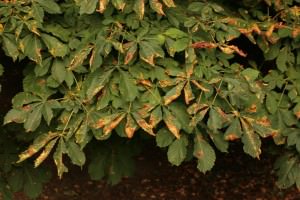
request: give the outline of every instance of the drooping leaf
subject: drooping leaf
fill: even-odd
[[[202,172],[205,173],[210,170],[211,170],[214,165],[216,158],[215,152],[214,150],[209,143],[202,138],[202,136],[198,134],[198,135],[195,136],[194,143],[194,151],[193,153],[194,155],[198,160],[197,168]]]
[[[73,140],[69,140],[68,142],[67,140],[66,147],[67,153],[71,160],[73,164],[80,166],[83,166],[85,164],[86,158],[84,153],[78,144],[76,144]]]
[[[58,138],[54,138],[56,139],[51,140],[45,147],[41,154],[36,158],[34,163],[34,167],[37,167],[48,157],[56,143]]]
[[[133,117],[129,114],[128,113],[125,127],[125,132],[128,138],[132,138],[134,134],[138,127],[137,123],[134,121]]]
[[[57,168],[57,172],[59,177],[62,178],[63,173],[68,172],[68,168],[64,165],[63,160],[63,154],[66,154],[67,152],[66,146],[64,141],[63,138],[60,138],[58,144],[54,153],[53,156],[54,161]]]
[[[163,147],[161,148],[169,146],[173,141],[175,138],[173,134],[167,129],[165,128],[163,128],[159,130],[156,136],[156,143],[158,147]]]
[[[165,123],[167,127],[174,136],[178,139],[180,138],[180,131],[182,127],[181,123],[178,120],[167,108],[163,108],[163,120]]]
[[[244,148],[245,153],[249,154],[250,155],[255,158],[259,158],[261,151],[260,146],[261,148],[261,141],[259,137],[254,131],[253,129],[245,119],[241,119],[241,123],[243,130],[242,141],[244,145],[243,150]]]
[[[169,146],[167,154],[169,162],[176,166],[178,166],[185,160],[187,152],[187,149],[188,141],[186,137],[182,137],[179,139],[174,140],[170,146]]]

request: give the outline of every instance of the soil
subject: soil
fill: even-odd
[[[115,186],[111,186],[102,181],[91,181],[85,170],[82,171],[78,168],[74,168],[61,180],[55,177],[44,187],[44,192],[38,200],[93,200],[97,199],[114,200],[147,200],[151,199],[166,200],[269,200],[300,200],[300,193],[296,188],[292,188],[285,190],[280,190],[276,185],[276,177],[272,167],[275,157],[269,154],[265,155],[259,160],[251,158],[243,153],[241,147],[232,147],[230,154],[219,154],[217,160],[216,164],[212,171],[205,174],[200,173],[196,168],[196,162],[193,161],[185,163],[179,167],[171,166],[166,159],[166,153],[159,149],[152,146],[146,148],[140,156],[136,158],[136,174],[132,177],[123,179],[122,182]],[[18,200],[27,200],[22,194],[18,194],[15,199]]]

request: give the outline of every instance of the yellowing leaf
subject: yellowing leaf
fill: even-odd
[[[133,9],[137,14],[140,20],[142,20],[144,16],[145,8],[145,4],[144,0],[135,0],[135,2],[133,8]]]
[[[123,10],[126,4],[124,0],[111,0],[113,5],[115,5],[113,6],[119,10]]]
[[[108,4],[110,0],[99,0],[99,9],[97,11],[101,13],[105,13],[103,12],[105,11]]]
[[[180,83],[169,91],[168,91],[164,97],[163,96],[164,101],[164,105],[168,105],[169,104],[179,97],[181,95],[181,91],[182,91],[185,85],[185,82],[182,82]]]
[[[51,151],[56,143],[58,138],[55,138],[46,145],[43,151],[34,162],[34,167],[38,167],[48,156],[51,152]]]
[[[158,1],[160,0],[149,0],[150,6],[154,11],[161,15],[165,15],[165,14],[163,10],[163,5]]]
[[[125,132],[128,138],[132,138],[135,132],[138,127],[136,123],[130,114],[128,114],[127,117],[127,121],[125,127]]]
[[[191,86],[189,82],[187,82],[184,88],[185,103],[188,105],[190,102],[191,101],[194,99],[195,99],[195,97],[192,91],[192,90]]]
[[[180,130],[182,126],[178,120],[168,109],[164,108],[163,111],[163,119],[166,125],[172,134],[178,139],[180,138]]]
[[[111,133],[111,131],[117,127],[119,123],[123,120],[126,114],[121,114],[104,127],[103,130],[104,135],[109,135],[107,134]]]
[[[174,1],[172,0],[163,0],[164,4],[168,7],[176,7]]]
[[[153,136],[155,136],[154,132],[153,131],[152,126],[146,122],[143,118],[141,118],[139,114],[135,113],[133,113],[133,117],[134,117],[138,125],[146,132]]]
[[[159,106],[155,108],[150,115],[149,124],[154,128],[162,119],[162,111],[160,106]]]

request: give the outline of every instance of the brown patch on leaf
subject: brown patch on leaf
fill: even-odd
[[[226,135],[225,140],[230,141],[234,141],[240,138],[234,133],[229,133],[231,134]]]
[[[191,46],[192,48],[201,49],[205,48],[206,49],[216,48],[217,46],[217,44],[210,42],[202,41],[198,41],[200,42],[193,43]]]
[[[112,121],[104,127],[103,131],[104,135],[108,135],[111,131],[117,127],[120,122],[124,119],[125,115],[126,114],[123,114],[117,117]]]
[[[257,105],[256,104],[252,104],[247,110],[247,112],[254,113],[258,112],[257,111]]]
[[[138,81],[137,79],[137,84],[142,84],[140,85],[146,86],[151,88],[152,86],[152,82],[146,79],[139,79]]]
[[[270,127],[271,126],[271,122],[265,115],[264,117],[257,119],[256,122],[258,124],[266,127]]]

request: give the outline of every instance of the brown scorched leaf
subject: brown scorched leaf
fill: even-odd
[[[153,136],[155,136],[154,132],[153,131],[152,126],[145,121],[139,114],[135,113],[133,113],[133,116],[137,123],[144,131]]]
[[[163,10],[163,5],[158,1],[160,0],[149,0],[150,6],[154,11],[161,15],[165,15],[165,14]]]
[[[144,0],[135,0],[134,7],[133,5],[133,10],[135,11],[141,21],[143,19],[145,10],[145,4]]]
[[[166,108],[163,108],[163,119],[166,125],[172,134],[178,139],[180,138],[180,130],[182,126],[175,116]]]
[[[134,134],[138,127],[137,124],[130,114],[128,114],[127,117],[127,121],[125,127],[125,132],[128,138],[132,138]]]
[[[185,84],[185,82],[182,82],[180,83],[166,93],[167,94],[163,97],[164,101],[164,105],[168,105],[169,104],[179,97],[180,96]]]
[[[123,114],[121,114],[114,119],[108,124],[103,128],[103,131],[104,135],[107,135],[112,132],[112,130],[116,128],[121,121],[123,120],[126,115],[124,112]]]

